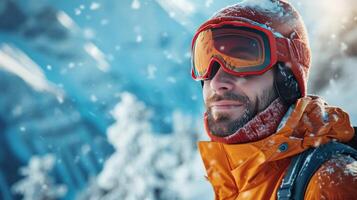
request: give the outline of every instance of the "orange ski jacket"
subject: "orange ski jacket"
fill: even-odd
[[[339,108],[327,106],[320,98],[312,97],[305,97],[300,99],[287,113],[280,127],[275,133],[264,139],[255,142],[240,144],[226,144],[215,142],[199,142],[198,146],[207,172],[207,178],[213,187],[216,200],[272,200],[277,198],[277,191],[288,167],[292,157],[310,148],[327,143],[332,140],[336,140],[342,142],[348,142],[354,135],[354,131],[351,125],[348,114]],[[352,158],[346,156],[344,157],[336,157],[323,164],[313,176],[309,183],[305,195],[305,199],[309,200],[332,199],[357,199],[357,162]],[[282,151],[281,145],[287,147]]]

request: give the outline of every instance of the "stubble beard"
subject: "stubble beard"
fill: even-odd
[[[231,100],[235,100],[239,101],[243,103],[244,109],[239,117],[234,119],[228,114],[223,113],[217,114],[214,116],[210,107],[208,107],[206,113],[207,113],[208,127],[211,133],[214,135],[222,137],[228,136],[233,134],[251,120],[260,112],[267,108],[276,98],[276,94],[274,89],[268,89],[263,91],[261,95],[257,97],[255,103],[250,100],[247,96],[239,94],[229,93],[228,92],[220,96],[216,95],[211,97],[208,101]]]

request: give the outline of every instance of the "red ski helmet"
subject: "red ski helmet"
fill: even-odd
[[[289,67],[291,70],[298,83],[300,92],[302,96],[307,96],[307,82],[309,69],[311,62],[311,53],[306,29],[303,21],[300,15],[294,7],[288,2],[281,0],[265,0],[264,2],[254,3],[257,1],[245,0],[240,3],[224,8],[213,15],[210,19],[200,26],[199,31],[208,25],[218,24],[227,21],[235,21],[254,24],[252,25],[258,25],[271,31],[275,34],[287,38],[291,41],[288,49],[290,56],[288,59],[285,58],[285,66]],[[277,62],[282,62],[282,60],[277,60]]]

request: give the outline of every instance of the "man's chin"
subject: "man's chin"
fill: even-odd
[[[223,137],[231,135],[236,132],[236,131],[239,128],[231,127],[236,123],[229,121],[213,121],[209,120],[208,123],[209,128],[211,133],[214,135],[221,137]],[[234,130],[235,128],[236,130]]]
[[[213,113],[207,112],[208,116],[207,120],[208,124],[208,127],[211,133],[212,134],[217,136],[222,137],[228,136],[233,134],[239,130],[239,128],[243,127],[252,117],[248,113],[234,116],[226,114],[222,114],[215,116],[214,117]]]

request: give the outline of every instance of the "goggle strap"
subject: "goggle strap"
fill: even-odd
[[[290,44],[290,40],[289,40],[285,38],[276,38],[277,52],[277,60],[279,61],[286,62],[290,60],[290,50],[289,48]]]
[[[277,49],[278,61],[284,61],[282,62],[292,61],[296,61],[301,64],[305,66],[309,66],[310,64],[310,52],[306,51],[307,47],[307,44],[302,41],[298,39],[288,40],[290,39],[284,38],[278,38],[276,39],[277,43]]]
[[[299,63],[303,64],[305,66],[309,66],[310,64],[310,52],[307,44],[301,40],[299,39],[293,39],[292,42],[294,48],[297,54],[296,57],[297,58]]]

